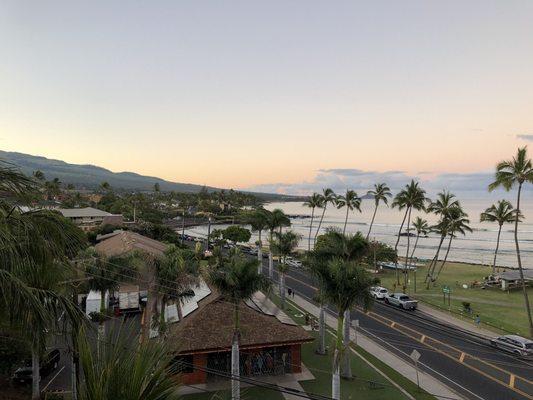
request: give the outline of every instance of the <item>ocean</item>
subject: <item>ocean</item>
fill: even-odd
[[[498,224],[479,221],[480,213],[498,199],[507,198],[513,202],[512,192],[505,196],[494,194],[481,194],[477,196],[471,193],[463,198],[458,196],[462,206],[469,215],[472,233],[454,238],[448,259],[452,261],[480,264],[492,265],[497,236]],[[380,203],[370,237],[388,244],[394,246],[404,213]],[[523,268],[533,268],[533,192],[525,192],[521,209],[526,219],[519,225],[519,237]],[[497,266],[510,267],[517,267],[517,263],[512,224],[503,225],[497,261]],[[347,233],[353,233],[359,231],[367,235],[374,206],[373,199],[367,199],[362,201],[361,214],[357,211],[350,213],[347,226]],[[420,237],[415,256],[422,259],[430,259],[434,257],[440,238],[431,232],[427,237]],[[266,203],[265,208],[271,210],[278,208],[291,215],[311,215],[311,209],[303,206],[301,202]],[[345,216],[345,209],[338,210],[329,204],[321,228],[322,232],[328,227],[336,227],[342,229]],[[291,229],[303,236],[298,247],[306,250],[311,218],[293,218]],[[430,225],[437,222],[437,217],[433,214],[427,214],[412,211],[412,222],[418,216],[428,220]],[[207,227],[200,226],[187,230],[191,235],[206,236]],[[407,237],[401,237],[398,249],[400,256],[405,256]],[[316,231],[322,209],[316,209],[313,224],[313,235]],[[413,248],[415,237],[410,238],[410,249]],[[257,235],[253,234],[251,242],[257,241]],[[441,250],[440,258],[444,257],[445,251]],[[224,229],[220,225],[215,228]]]

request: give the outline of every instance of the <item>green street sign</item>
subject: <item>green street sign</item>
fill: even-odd
[[[448,294],[452,293],[451,292],[451,288],[449,286],[446,286],[442,287],[442,289],[443,293]]]

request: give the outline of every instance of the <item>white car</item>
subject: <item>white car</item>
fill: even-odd
[[[370,290],[371,295],[376,299],[384,300],[389,294],[389,290],[383,287],[378,286],[376,287],[371,287]]]
[[[529,357],[533,356],[533,341],[516,335],[505,335],[489,340],[492,346],[505,351],[510,352],[519,356],[525,357]]]
[[[412,300],[410,297],[403,293],[393,293],[384,298],[387,304],[394,305],[405,310],[416,310],[418,302],[417,300]]]

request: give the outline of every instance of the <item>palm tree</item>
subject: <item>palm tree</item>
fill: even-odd
[[[305,201],[303,205],[307,207],[311,208],[312,211],[310,224],[309,228],[308,247],[308,251],[311,251],[311,243],[312,229],[315,211],[316,208],[322,208],[323,204],[323,197],[319,194],[317,193],[313,193],[313,194],[309,199]]]
[[[321,293],[326,301],[333,305],[338,311],[335,350],[333,358],[332,385],[332,399],[340,400],[340,375],[341,357],[345,354],[349,354],[349,344],[344,341],[344,316],[350,309],[356,305],[360,305],[366,310],[372,305],[372,298],[369,291],[374,282],[369,273],[355,262],[347,261],[340,259],[334,259],[324,264],[320,263],[314,265],[314,272],[319,278],[322,284],[321,289]]]
[[[335,230],[328,230],[326,234],[320,236],[313,252],[309,253],[306,263],[318,282],[319,291],[318,295],[321,302],[321,313],[324,306],[323,287],[324,283],[320,280],[324,277],[319,272],[322,266],[333,260],[342,260],[348,262],[360,263],[368,253],[370,246],[368,242],[359,231],[354,235],[345,235]],[[350,340],[350,310],[345,310],[344,319],[343,341],[347,347]],[[343,358],[344,359],[342,371],[344,377],[351,378],[351,366],[349,353],[345,351]],[[322,331],[322,326],[320,326],[318,331]],[[318,340],[323,341],[322,336]],[[319,351],[322,350],[319,345]]]
[[[181,321],[182,317],[180,301],[184,298],[194,296],[193,287],[198,282],[199,264],[195,259],[185,258],[182,250],[173,245],[169,245],[165,251],[164,256],[155,262],[155,272],[158,289],[157,291],[160,298],[159,315],[159,320],[158,327],[159,331],[164,333],[166,330],[166,325],[165,314],[167,305],[170,300],[177,301],[177,305],[178,315]]]
[[[447,231],[450,238],[448,243],[448,247],[446,252],[445,257],[440,266],[436,276],[431,280],[434,282],[437,280],[447,260],[451,246],[453,238],[456,237],[456,233],[460,233],[464,236],[468,230],[468,232],[472,232],[472,230],[469,226],[470,220],[469,222],[468,216],[460,207],[456,207],[450,211],[448,217],[445,221],[447,224]]]
[[[323,209],[317,230],[315,234],[315,241],[320,232],[320,231],[325,214],[327,207],[328,204],[335,204],[336,196],[333,190],[329,188],[325,188],[327,189],[323,189],[323,193],[321,197],[321,208]]]
[[[289,230],[289,231],[279,234],[278,232],[272,245],[274,251],[281,257],[277,266],[279,277],[279,286],[281,302],[281,308],[285,309],[285,275],[289,270],[289,266],[286,262],[286,258],[293,253],[299,242],[301,235]]]
[[[257,261],[253,260],[245,259],[237,255],[224,261],[210,270],[208,276],[209,281],[221,292],[225,299],[233,304],[234,310],[234,332],[232,342],[231,366],[232,384],[232,400],[240,400],[240,383],[239,354],[240,332],[240,317],[239,313],[242,301],[250,298],[256,291],[263,290],[268,290],[270,286],[270,281],[265,277],[257,273]]]
[[[280,233],[283,226],[290,226],[290,219],[286,215],[281,209],[274,209],[273,211],[269,211],[266,213],[267,219],[267,225],[269,232],[269,278],[272,279],[273,277],[273,252],[272,245],[274,238],[274,233],[278,228]]]
[[[491,207],[487,208],[480,216],[480,222],[498,222],[498,231],[497,240],[493,263],[492,272],[493,276],[496,272],[496,261],[499,248],[500,236],[502,228],[505,223],[510,223],[515,222],[516,212],[513,208],[511,203],[506,200],[500,200],[495,204],[491,205]]]
[[[518,227],[520,212],[520,200],[522,188],[525,183],[533,183],[533,167],[531,159],[527,156],[527,146],[519,149],[516,155],[512,160],[503,161],[497,164],[496,168],[495,181],[489,185],[489,190],[493,190],[501,186],[507,191],[511,190],[515,186],[517,186],[517,193],[516,212],[517,218],[515,218],[514,236],[519,270],[526,309],[528,316],[530,331],[530,335],[533,336],[533,322],[526,285],[524,278],[518,236]]]
[[[111,189],[111,185],[106,181],[105,181],[100,184],[100,189],[105,192],[107,192]]]
[[[411,214],[413,209],[418,211],[425,210],[425,204],[427,200],[426,193],[423,189],[419,187],[419,183],[413,180],[407,185],[403,191],[402,198],[404,199],[405,205],[407,208],[407,241],[405,261],[404,276],[404,287],[407,287],[408,281],[409,261],[410,239],[410,226]]]
[[[418,244],[419,238],[422,235],[426,236],[429,232],[430,228],[428,222],[420,217],[419,218],[418,215],[413,223],[413,228],[416,230],[417,234],[414,246],[410,256],[411,261],[412,260]]]
[[[440,217],[440,222],[432,228],[433,231],[440,234],[440,241],[435,255],[428,267],[425,282],[428,288],[432,277],[434,268],[435,268],[442,245],[448,233],[446,220],[450,214],[450,210],[461,206],[455,195],[447,191],[443,191],[439,193],[438,192],[436,200],[430,203],[427,209],[428,212],[432,212]]]
[[[173,375],[177,372],[172,361],[172,353],[166,344],[162,341],[153,340],[148,342],[139,341],[136,335],[132,334],[135,330],[133,326],[128,324],[112,330],[108,340],[103,341],[95,349],[90,344],[84,332],[78,336],[79,359],[80,359],[82,377],[80,384],[78,395],[79,400],[104,400],[111,399],[134,400],[140,399],[153,400],[176,400],[180,398],[178,391],[178,383]]]
[[[374,184],[374,189],[367,192],[367,194],[372,196],[375,202],[375,206],[373,214],[369,228],[366,238],[368,240],[371,232],[377,211],[380,202],[383,202],[386,206],[388,203],[388,198],[392,196],[390,189],[385,183]]]
[[[345,196],[339,195],[336,199],[336,207],[339,209],[346,207],[346,213],[344,225],[343,230],[343,234],[345,234],[347,225],[349,212],[355,209],[361,212],[360,206],[362,201],[355,191],[351,190],[347,190]]]
[[[250,214],[248,221],[250,223],[252,230],[258,232],[258,252],[257,256],[259,264],[258,267],[258,273],[262,274],[262,233],[268,226],[268,212],[263,208],[259,208]]]
[[[33,172],[33,176],[37,181],[42,182],[45,180],[45,176],[43,172],[41,170],[37,170]]]

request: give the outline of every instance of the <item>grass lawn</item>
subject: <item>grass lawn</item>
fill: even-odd
[[[444,267],[438,281],[427,291],[424,281],[427,270],[425,266],[418,269],[417,274],[417,291],[414,293],[414,279],[412,271],[410,275],[410,283],[407,291],[419,300],[436,307],[448,310],[448,305],[443,302],[442,286],[447,285],[452,289],[450,310],[472,321],[476,314],[480,315],[481,322],[489,328],[499,328],[506,332],[518,333],[523,336],[528,336],[528,321],[525,309],[523,295],[521,289],[516,289],[508,293],[496,288],[491,289],[471,288],[471,283],[476,281],[482,282],[484,277],[491,273],[491,267],[449,262]],[[396,271],[385,270],[380,276],[383,286],[392,291],[396,282]],[[464,312],[462,302],[469,302],[473,311],[471,315]],[[528,295],[533,298],[533,288],[529,287]],[[469,285],[467,289],[463,289],[463,284]],[[403,274],[401,274],[401,282],[403,282]]]

